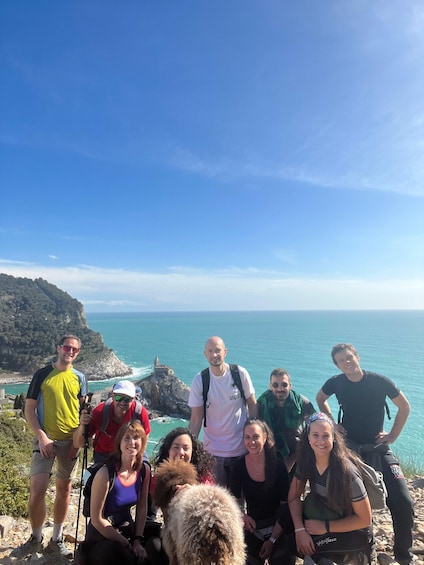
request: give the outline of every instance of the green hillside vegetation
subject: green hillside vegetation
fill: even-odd
[[[82,341],[84,346],[75,364],[89,363],[90,359],[98,358],[99,354],[108,349],[104,346],[101,335],[88,328],[83,307],[80,302],[55,286],[40,278],[33,280],[26,278],[18,278],[0,273],[0,370],[4,372],[18,372],[30,374],[51,360],[55,355],[57,342],[62,335],[69,334],[77,335]]]
[[[32,444],[33,434],[24,418],[16,418],[14,412],[5,408],[0,414],[0,515],[10,515],[16,517],[27,517],[27,510],[29,495],[29,468],[32,450]]]
[[[29,484],[30,486],[29,474],[32,452],[33,433],[23,416],[23,411],[11,409],[14,403],[10,402],[10,406],[6,405],[0,413],[0,515],[8,515],[17,518],[28,518]],[[52,511],[53,501],[48,490],[46,498],[46,503],[48,512]],[[79,484],[75,484],[74,488],[79,488]],[[50,483],[54,484],[53,478]]]

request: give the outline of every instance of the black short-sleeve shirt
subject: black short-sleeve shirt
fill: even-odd
[[[383,430],[386,397],[392,399],[397,397],[400,391],[390,379],[382,375],[367,371],[363,371],[363,378],[358,382],[351,382],[344,373],[332,377],[326,381],[322,388],[325,395],[330,396],[335,394],[343,409],[343,416],[342,423],[347,432],[347,437],[358,444],[375,443],[375,438],[378,433]]]

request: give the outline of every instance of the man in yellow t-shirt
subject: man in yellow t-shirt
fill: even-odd
[[[56,495],[54,505],[54,518],[53,535],[44,552],[59,557],[71,557],[73,552],[67,548],[62,538],[63,526],[68,510],[73,476],[77,468],[78,456],[78,449],[74,448],[72,440],[73,432],[78,428],[80,407],[84,404],[87,393],[87,385],[84,375],[71,365],[78,355],[81,347],[80,338],[71,335],[61,337],[57,346],[57,361],[35,372],[29,386],[25,408],[25,416],[35,436],[33,444],[33,453],[30,472],[29,518],[31,523],[32,533],[28,541],[11,551],[11,556],[21,559],[29,555],[43,550],[42,528],[46,513],[45,497],[54,461],[57,460],[56,484]]]

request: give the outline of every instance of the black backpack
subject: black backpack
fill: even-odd
[[[209,368],[205,368],[201,373],[202,382],[203,390],[203,401],[204,419],[203,423],[204,427],[207,427],[206,420],[206,411],[207,397],[210,385],[210,375]],[[236,364],[231,364],[229,365],[233,381],[233,386],[235,386],[239,389],[242,400],[246,403],[244,391],[242,386],[239,368]]]
[[[109,474],[109,479],[108,494],[113,487],[115,480],[116,476],[116,472],[115,465],[111,462],[101,463],[95,463],[86,468],[86,472],[88,476],[86,475],[83,491],[84,498],[83,505],[83,515],[86,517],[90,517],[90,510],[91,494],[92,484],[95,476],[98,470],[104,466],[106,466],[108,470]]]
[[[109,475],[108,495],[113,488],[116,477],[116,470],[115,465],[113,461],[109,461],[105,463],[95,463],[86,468],[86,472],[89,476],[86,476],[85,482],[83,490],[84,499],[83,504],[83,515],[86,517],[90,517],[90,510],[91,494],[92,484],[95,476],[98,470],[104,466],[108,468]],[[141,469],[141,474],[142,480],[144,480],[146,471],[145,467],[144,460]]]

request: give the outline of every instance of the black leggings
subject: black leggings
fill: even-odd
[[[136,565],[138,560],[136,556],[132,553],[131,549],[122,545],[119,541],[107,539],[98,532],[90,521],[87,526],[86,539],[80,545],[78,549],[83,565],[115,565],[119,563],[119,565]],[[131,530],[135,524],[132,523],[127,526],[127,531],[122,530],[122,534],[129,539],[131,537]]]
[[[113,540],[105,539],[105,540],[89,543],[86,554],[89,565],[117,565],[115,564],[124,565],[136,565],[137,561],[136,557],[129,548],[124,548],[120,542]]]
[[[288,547],[288,537],[283,534],[274,544],[272,553],[268,561],[269,561],[270,565],[294,565],[296,560],[296,556],[290,553]],[[265,562],[259,557],[259,553],[263,545],[264,541],[259,539],[250,532],[245,530],[245,539],[247,547],[247,551],[248,555],[246,563],[249,565],[261,565]]]

